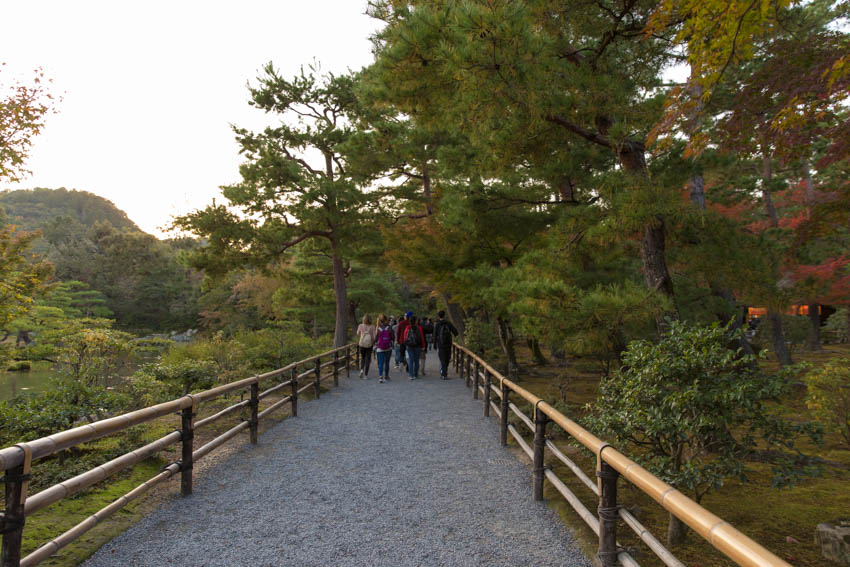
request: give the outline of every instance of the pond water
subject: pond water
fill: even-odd
[[[50,378],[56,375],[55,371],[49,368],[37,368],[27,372],[0,372],[0,401],[8,400],[26,392],[42,392],[50,388]]]

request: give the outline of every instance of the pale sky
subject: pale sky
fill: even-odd
[[[295,74],[301,65],[318,59],[323,69],[339,74],[371,63],[369,36],[379,23],[364,15],[367,0],[169,1],[3,1],[0,28],[0,61],[8,63],[0,78],[5,85],[11,76],[27,80],[38,66],[52,82],[51,93],[64,98],[33,146],[26,168],[33,173],[21,183],[0,188],[64,187],[89,191],[112,201],[145,231],[160,236],[172,216],[205,206],[220,194],[219,186],[238,181],[240,156],[229,124],[259,129],[267,120],[261,112],[248,106],[247,80],[254,80],[265,63],[272,60],[284,76]]]

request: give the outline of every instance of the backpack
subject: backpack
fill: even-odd
[[[410,325],[408,328],[405,339],[405,345],[409,347],[421,347],[421,340],[419,334],[419,327],[417,324],[416,326]]]
[[[450,324],[444,321],[439,323],[438,322],[439,328],[437,337],[438,345],[442,347],[450,347],[452,343],[453,339]]]
[[[371,329],[367,329],[367,331],[362,334],[359,340],[359,346],[363,348],[372,348],[373,341],[371,333]]]
[[[392,332],[390,327],[384,327],[378,331],[377,341],[376,344],[378,349],[384,351],[390,349],[392,346]]]

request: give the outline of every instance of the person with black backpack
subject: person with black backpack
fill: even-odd
[[[410,380],[418,379],[419,369],[419,357],[423,347],[425,346],[425,340],[422,328],[417,322],[417,319],[414,315],[409,318],[410,324],[405,328],[404,333],[403,341],[408,357],[408,371]]]
[[[440,362],[440,375],[443,380],[448,379],[447,373],[451,355],[453,337],[458,336],[458,331],[450,321],[445,320],[445,311],[438,311],[438,320],[434,327],[434,343],[437,349]]]

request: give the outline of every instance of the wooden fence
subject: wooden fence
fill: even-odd
[[[638,538],[668,567],[684,567],[682,563],[627,510],[619,504],[617,497],[618,478],[622,476],[635,487],[646,494],[708,541],[716,549],[739,565],[747,567],[791,567],[790,565],[627,457],[610,445],[583,428],[540,398],[506,378],[482,359],[464,347],[454,343],[452,357],[455,369],[471,388],[475,400],[482,394],[484,416],[490,416],[491,411],[500,418],[500,441],[505,447],[509,433],[533,462],[533,496],[542,501],[544,478],[559,492],[598,537],[597,561],[603,567],[625,566],[630,567],[639,565],[632,556],[617,544],[618,519],[635,532]],[[594,481],[546,436],[546,428],[551,421],[595,455],[597,462]],[[546,448],[552,456],[566,465],[579,480],[598,497],[597,514],[593,514],[552,470],[545,466]],[[514,425],[507,420],[512,411],[533,435],[533,447],[528,443]],[[533,414],[530,418],[510,399],[531,403]]]
[[[334,386],[338,386],[339,372],[344,368],[348,375],[356,358],[359,363],[359,350],[352,343],[272,371],[216,387],[209,390],[86,425],[0,450],[0,470],[5,471],[5,508],[0,517],[0,531],[3,535],[0,567],[23,567],[36,565],[81,536],[100,522],[162,482],[180,472],[182,496],[191,494],[193,464],[244,430],[248,430],[250,443],[257,444],[259,421],[284,405],[290,403],[292,416],[297,415],[298,395],[312,389],[318,399],[322,380],[332,378]],[[21,548],[23,530],[28,516],[139,462],[178,442],[182,445],[181,458],[163,468],[160,473],[22,559]],[[181,414],[181,428],[155,441],[88,471],[28,497],[27,490],[33,461],[173,413]],[[244,408],[250,417],[198,448],[193,448],[194,431]],[[250,389],[250,397],[195,422],[198,406],[225,394]],[[260,411],[260,401],[277,391],[283,393],[285,388],[289,394]],[[260,384],[288,374],[289,378],[260,392]]]

